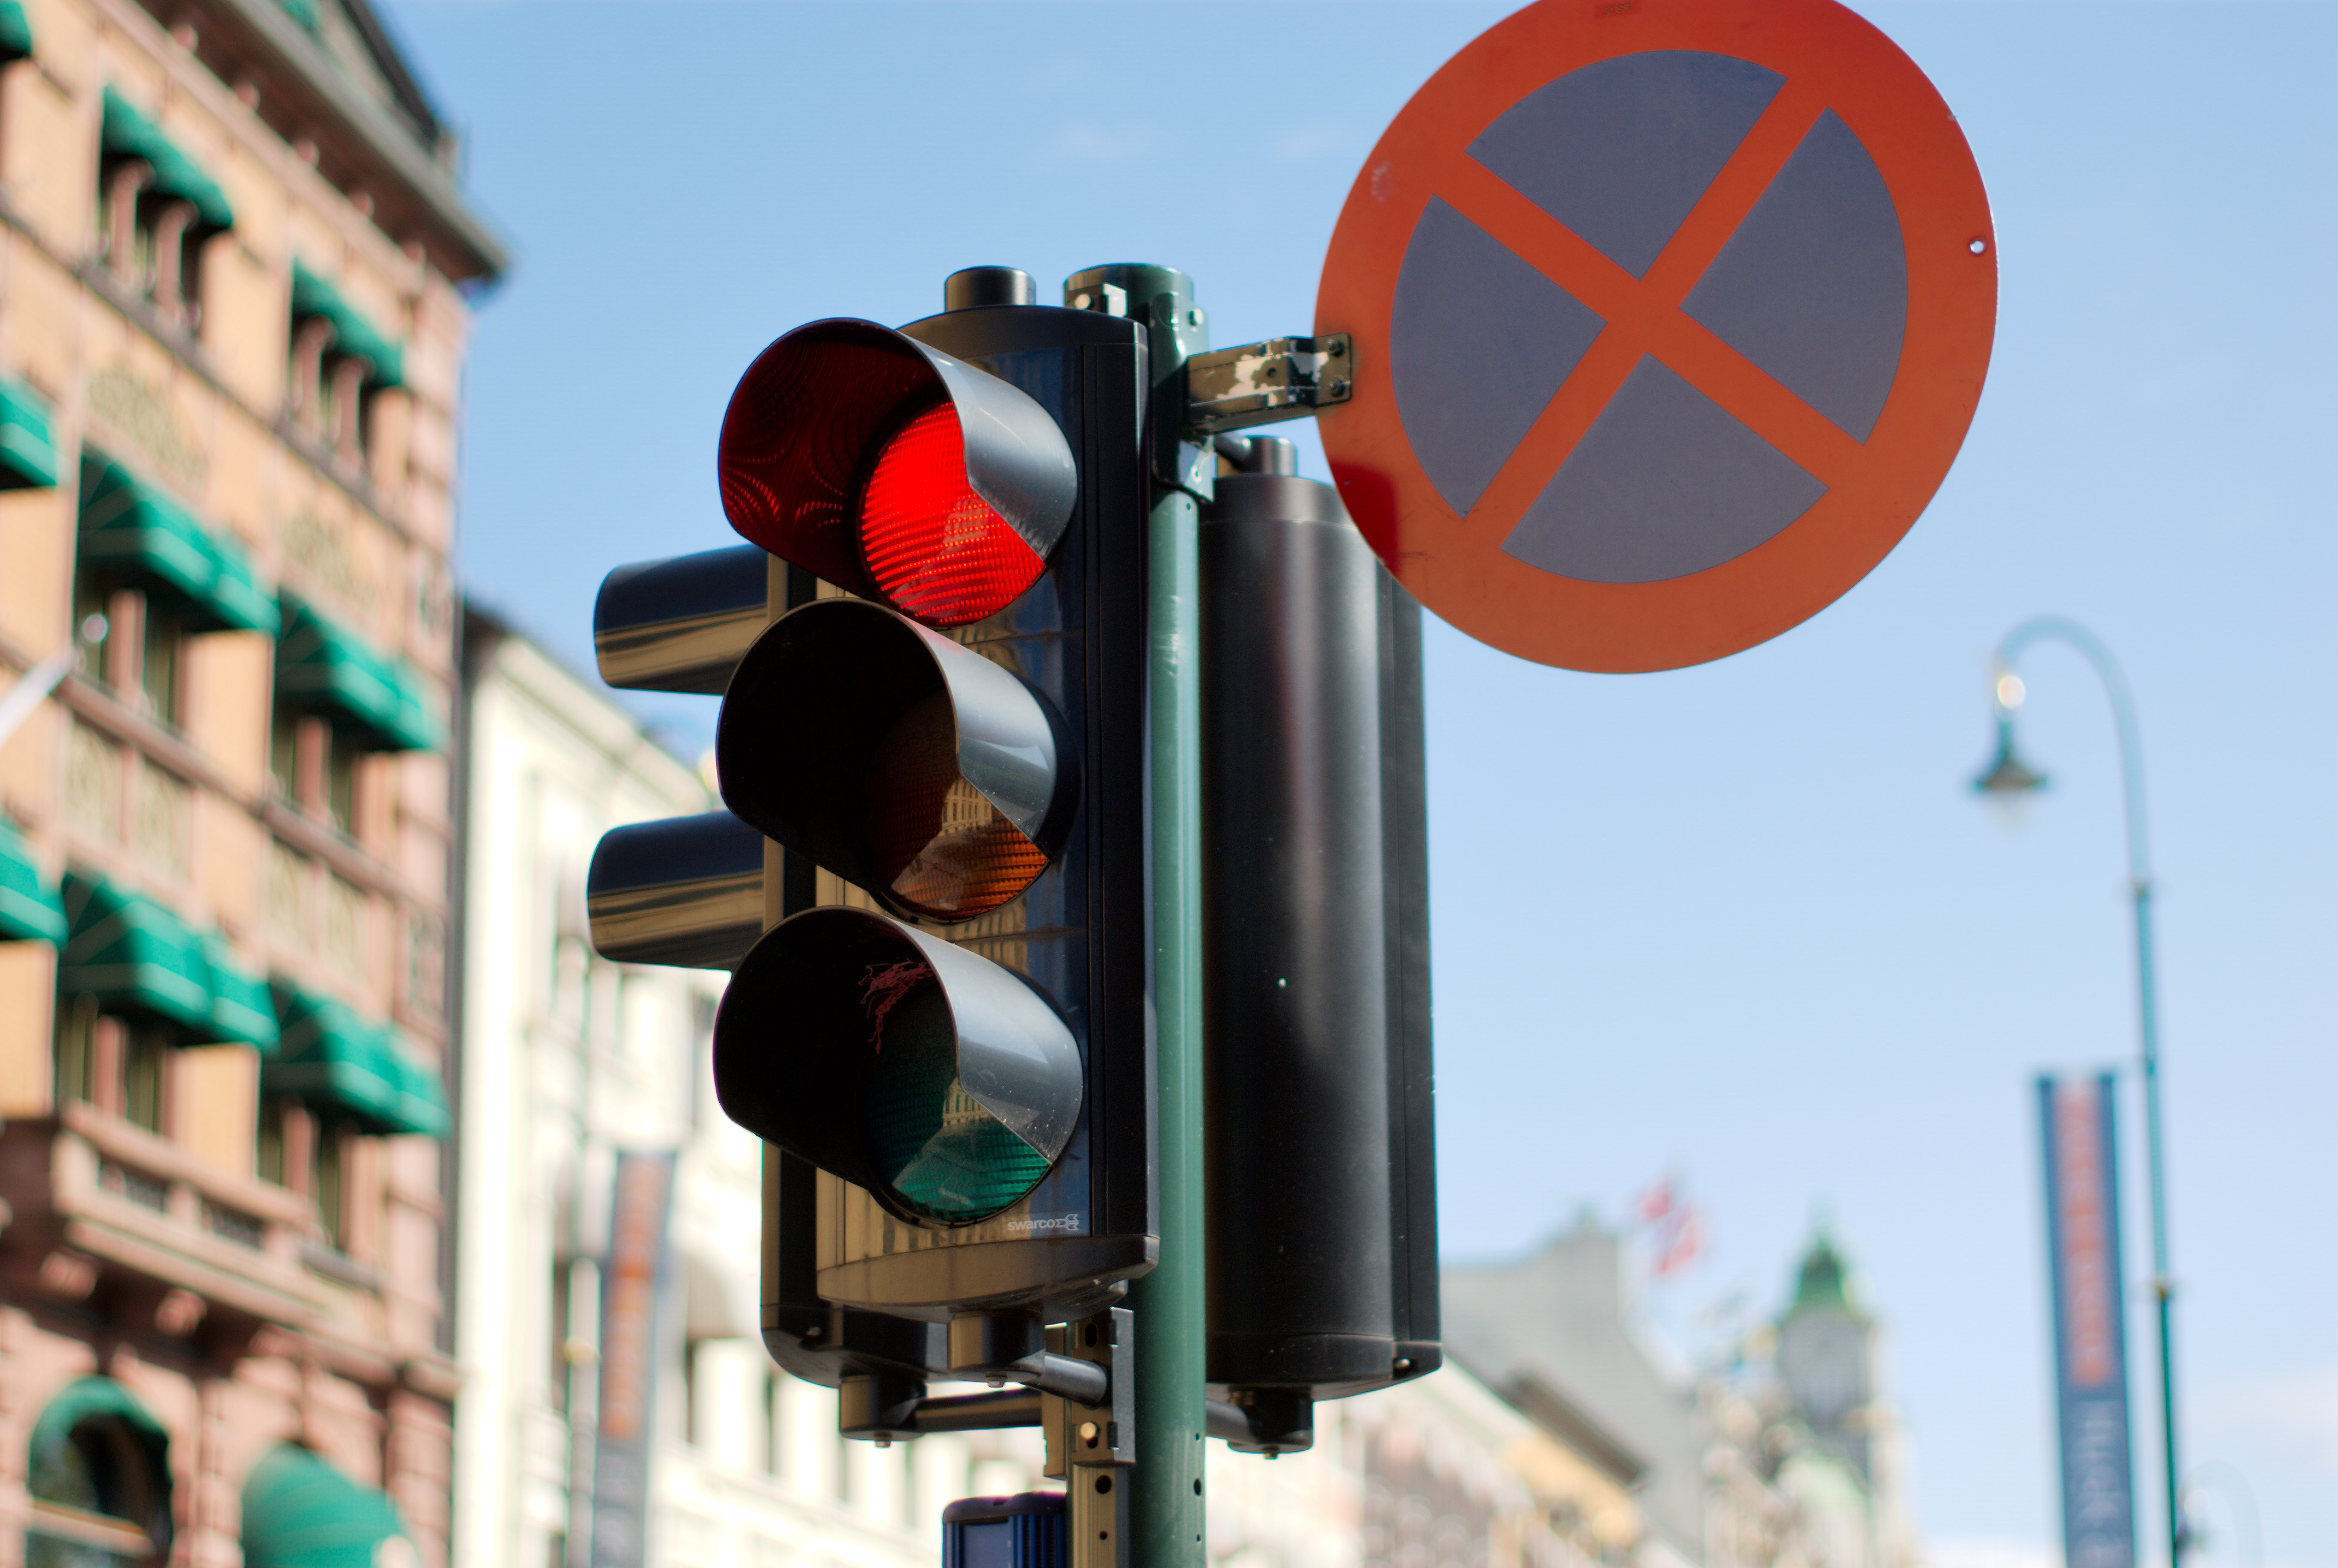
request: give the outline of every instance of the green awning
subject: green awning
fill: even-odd
[[[184,603],[209,630],[278,631],[276,604],[260,589],[243,548],[234,541],[212,534],[162,491],[138,479],[125,466],[93,450],[84,453],[78,548],[81,562],[162,586]]]
[[[241,1553],[245,1568],[372,1568],[379,1544],[389,1537],[406,1534],[398,1513],[387,1494],[349,1478],[315,1453],[290,1444],[279,1444],[254,1465],[241,1490]]]
[[[265,980],[237,965],[222,939],[211,935],[204,938],[204,954],[209,967],[212,999],[211,1016],[214,1040],[250,1044],[266,1050],[277,1044],[279,1026],[271,995]]]
[[[447,1137],[451,1122],[439,1073],[406,1050],[393,1046],[401,1071],[399,1112],[408,1132],[436,1139]]]
[[[280,600],[282,629],[277,646],[276,689],[280,701],[296,706],[328,710],[381,750],[438,750],[445,742],[445,728],[425,699],[419,678],[403,661],[376,653],[353,632],[303,602],[288,595]]]
[[[19,0],[0,0],[0,62],[9,62],[30,57],[33,53],[33,35],[28,19]]]
[[[234,214],[221,189],[143,113],[109,85],[103,90],[101,144],[105,154],[143,159],[153,170],[151,191],[187,201],[196,209],[198,227],[215,231],[233,227]]]
[[[92,995],[109,1006],[136,1010],[176,1026],[183,1044],[239,1043],[267,1048],[275,1044],[278,1032],[275,1009],[265,984],[239,966],[217,934],[198,934],[164,906],[90,873],[68,870],[63,884],[62,913],[64,930],[58,977],[61,996]]]
[[[43,1450],[65,1442],[84,1421],[106,1417],[120,1421],[147,1450],[158,1474],[167,1482],[168,1431],[124,1386],[110,1378],[92,1376],[78,1379],[55,1395],[43,1409],[34,1425],[30,1444],[36,1464]]]
[[[63,901],[69,933],[61,954],[57,988],[64,996],[93,995],[106,1004],[137,1010],[178,1026],[195,1038],[210,1038],[214,1027],[210,967],[199,937],[175,914],[148,897],[116,887],[103,878],[69,870],[63,881]]]
[[[92,1376],[78,1379],[53,1397],[34,1422],[33,1441],[37,1444],[44,1437],[64,1438],[84,1421],[97,1416],[115,1416],[142,1436],[151,1439],[158,1447],[168,1443],[167,1431],[124,1386],[109,1378]]]
[[[65,939],[66,925],[62,903],[55,891],[44,883],[29,847],[13,824],[0,818],[0,940],[39,940],[60,946]]]
[[[368,1022],[344,1004],[280,981],[273,987],[280,1032],[278,1046],[262,1056],[261,1093],[298,1099],[325,1120],[347,1120],[375,1134],[444,1136],[448,1122],[443,1102],[428,1074],[407,1055],[387,1025]]]
[[[0,489],[50,487],[56,484],[56,456],[49,424],[49,410],[45,401],[22,382],[0,376]],[[0,36],[5,36],[5,20],[12,8],[0,0]]]
[[[344,300],[332,285],[295,260],[292,274],[292,316],[295,322],[311,318],[324,318],[334,328],[334,340],[330,352],[362,357],[371,367],[367,382],[377,387],[402,386],[402,350]]]

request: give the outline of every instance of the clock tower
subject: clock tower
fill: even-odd
[[[1876,1396],[1876,1329],[1873,1320],[1854,1304],[1848,1287],[1844,1260],[1822,1228],[1800,1264],[1794,1298],[1779,1324],[1775,1363],[1793,1408],[1808,1430],[1814,1446],[1836,1454],[1871,1485],[1871,1409]]]

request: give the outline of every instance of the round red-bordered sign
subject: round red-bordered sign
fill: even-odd
[[[1352,400],[1318,412],[1321,436],[1343,502],[1387,566],[1425,605],[1464,632],[1520,657],[1585,671],[1645,671],[1708,662],[1763,642],[1817,612],[1873,568],[1912,524],[1946,475],[1972,418],[1989,358],[1996,309],[1996,240],[1979,171],[1949,109],[1919,68],[1874,26],[1832,0],[1541,0],[1477,38],[1426,83],[1384,133],[1351,191],[1330,247],[1317,300],[1316,334],[1350,333],[1355,347]]]

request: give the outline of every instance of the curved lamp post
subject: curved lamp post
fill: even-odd
[[[2182,1520],[2171,1340],[2171,1296],[2157,1075],[2157,1028],[2151,925],[2152,882],[2147,858],[2139,740],[2132,701],[2123,672],[2107,648],[2087,629],[2065,618],[2041,617],[2020,623],[2001,640],[1992,659],[1991,690],[1998,731],[1996,754],[1971,787],[1986,796],[2009,801],[2046,788],[2048,779],[2023,762],[2014,747],[2014,720],[2027,691],[2013,665],[2022,652],[2035,642],[2056,640],[2075,649],[2091,663],[2104,684],[2113,712],[2122,773],[2126,837],[2136,941],[2141,1073],[2146,1118],[2146,1148],[2153,1250],[2152,1288],[2156,1304],[2167,1531],[2173,1568],[2179,1568],[2188,1540]]]

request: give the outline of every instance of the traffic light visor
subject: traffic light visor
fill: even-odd
[[[1067,1142],[1079,1114],[1084,1080],[1076,1044],[1051,1006],[1017,975],[986,959],[869,911],[830,906],[804,912],[768,932],[742,963],[717,1014],[713,1051],[717,1092],[727,1115],[753,1132],[871,1191],[895,1210],[929,1222],[970,1223],[1013,1207],[1040,1181]]]
[[[770,628],[740,662],[725,699],[716,737],[717,763],[726,803],[743,820],[860,886],[898,914],[946,921],[968,920],[1010,901],[1048,867],[1077,800],[1073,758],[1045,701],[1011,671],[874,604],[836,598],[801,607]]]
[[[884,602],[932,627],[963,625],[997,612],[1031,587],[1068,524],[1078,494],[1076,468],[1065,436],[1043,407],[1016,387],[949,355],[871,322],[839,319],[807,325],[772,343],[749,368],[727,407],[718,456],[725,513],[742,536],[831,583]]]

